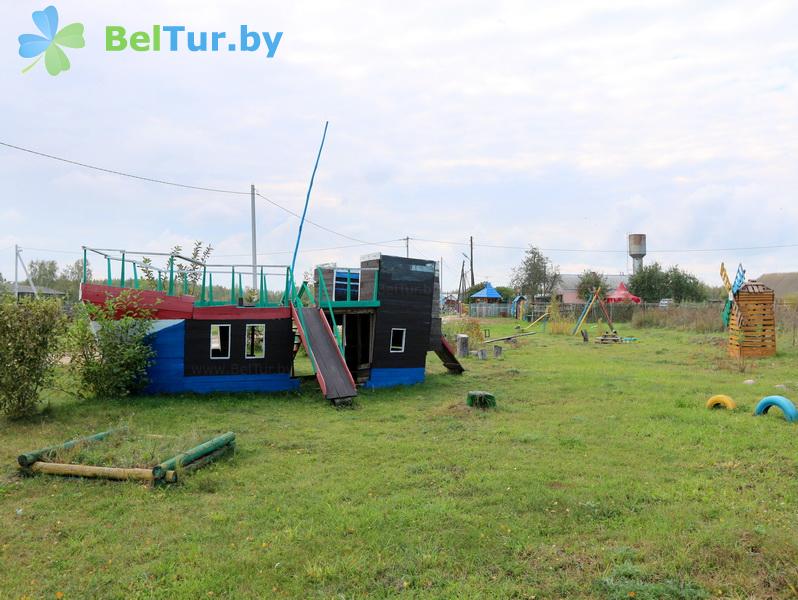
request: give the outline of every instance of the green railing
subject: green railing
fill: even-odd
[[[291,290],[291,304],[297,314],[304,339],[304,341],[314,372],[318,371],[317,365],[314,357],[310,340],[308,336],[303,311],[304,305],[302,301],[302,297],[309,294],[307,283],[304,281],[299,290]]]
[[[333,303],[329,295],[323,276],[323,272],[321,267],[317,267],[317,271],[319,280],[318,303],[319,307],[322,307],[322,291],[326,299],[326,306],[324,306],[329,312],[332,322],[332,329],[337,343],[342,354],[344,351],[343,342],[338,330],[333,308]]]
[[[352,308],[379,307],[380,303],[378,299],[379,277],[379,271],[377,268],[359,269],[345,269],[329,268],[328,271],[332,273],[332,278],[333,288],[335,291],[336,278],[338,273],[346,273],[346,300],[337,300],[327,294],[329,305],[334,308]],[[374,270],[374,279],[372,293],[370,299],[363,299],[363,272]],[[322,284],[326,289],[326,283],[324,280],[324,269],[317,267],[318,278],[320,282],[317,294],[317,302],[320,307],[322,304],[322,296],[321,296]],[[358,299],[353,299],[352,272],[360,272],[357,288],[358,292]]]

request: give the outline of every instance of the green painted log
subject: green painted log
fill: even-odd
[[[183,465],[182,469],[174,471],[170,470],[166,472],[165,482],[170,483],[177,483],[182,475],[194,471],[211,463],[230,452],[235,450],[236,445],[233,441],[190,463]]]
[[[89,443],[103,440],[111,434],[126,431],[128,427],[124,427],[101,432],[90,436],[74,439],[66,442],[62,444],[44,448],[31,452],[21,454],[18,458],[18,462],[21,466],[26,468],[43,458],[51,458],[58,450],[67,450],[83,443]]]
[[[153,469],[153,474],[156,479],[162,479],[165,475],[167,471],[172,471],[189,464],[213,452],[218,449],[235,441],[235,434],[232,432],[228,432],[173,457],[157,465]]]

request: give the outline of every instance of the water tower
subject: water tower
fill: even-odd
[[[633,260],[633,274],[636,274],[643,266],[643,258],[646,254],[646,234],[629,234],[628,239],[628,251],[629,255]]]

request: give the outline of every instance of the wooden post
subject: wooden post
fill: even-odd
[[[461,358],[469,356],[469,339],[468,335],[462,334],[457,334],[456,340],[457,348],[457,356]]]

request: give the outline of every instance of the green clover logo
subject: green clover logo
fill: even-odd
[[[40,61],[42,52],[44,54],[46,70],[50,75],[55,76],[70,69],[70,61],[60,46],[71,48],[83,48],[85,44],[83,23],[75,23],[68,25],[58,32],[58,12],[54,6],[49,6],[42,11],[33,12],[32,17],[35,24],[43,35],[25,34],[19,36],[19,53],[22,58],[38,58],[21,72],[26,73],[30,70]]]

